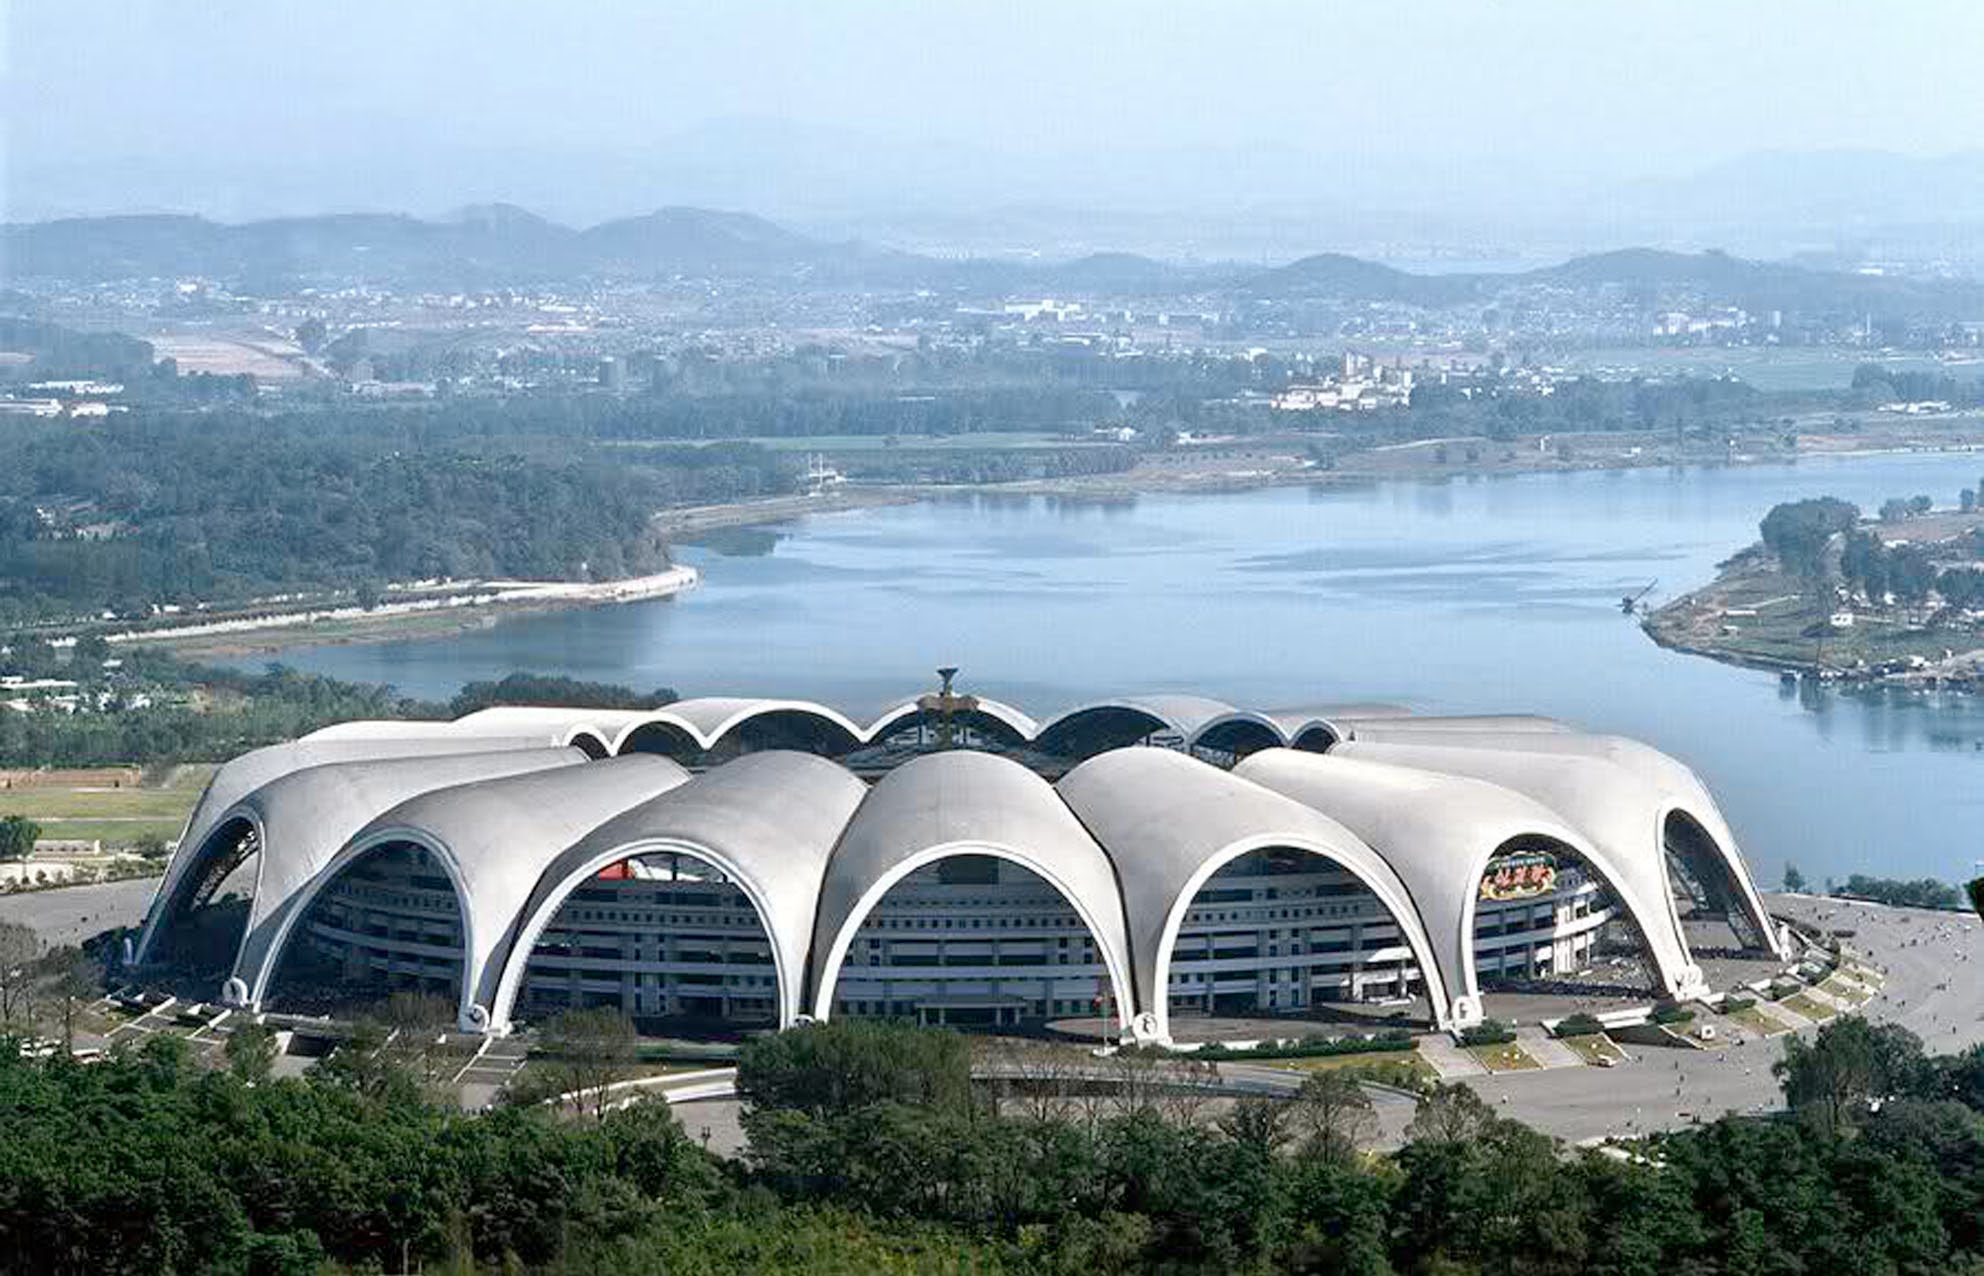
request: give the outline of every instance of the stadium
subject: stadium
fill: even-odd
[[[570,1006],[614,1006],[646,1029],[756,1030],[851,1014],[1002,1030],[1085,1019],[1108,1037],[1165,1043],[1206,1018],[1381,1013],[1453,1030],[1480,1023],[1487,989],[1571,985],[1623,952],[1651,997],[1689,1000],[1708,991],[1688,933],[1711,921],[1729,946],[1779,958],[1785,949],[1710,793],[1685,765],[1645,745],[1535,717],[1428,717],[1378,705],[1258,712],[1186,695],[1103,700],[1039,722],[1011,706],[954,692],[946,685],[862,725],[830,707],[792,700],[694,699],[647,711],[503,707],[444,722],[353,722],[242,755],[220,768],[193,813],[128,958],[146,976],[210,979],[228,1004],[248,1010],[307,1009],[411,988],[451,1000],[463,1031],[501,1034]]]

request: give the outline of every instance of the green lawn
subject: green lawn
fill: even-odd
[[[107,784],[102,773],[78,773],[77,783],[65,783],[62,771],[37,775],[34,782],[0,790],[0,815],[25,815],[42,826],[42,837],[50,839],[100,839],[110,844],[127,845],[150,833],[169,840],[178,836],[213,771],[209,764],[175,767],[164,784]]]
[[[1486,1045],[1466,1047],[1468,1053],[1492,1072],[1512,1072],[1538,1069],[1540,1065],[1515,1042],[1499,1045]]]
[[[1738,1010],[1725,1012],[1725,1017],[1752,1033],[1761,1036],[1773,1036],[1788,1030],[1777,1021],[1769,1018],[1753,1006]]]
[[[1838,1012],[1801,993],[1783,999],[1779,1004],[1816,1023],[1823,1023],[1835,1017]]]
[[[1561,1038],[1564,1044],[1576,1053],[1587,1065],[1598,1066],[1601,1059],[1610,1059],[1615,1063],[1627,1062],[1629,1056],[1606,1035],[1601,1033]]]
[[[1838,999],[1857,1007],[1870,1000],[1871,994],[1847,983],[1835,976],[1827,979],[1818,986],[1821,990]]]

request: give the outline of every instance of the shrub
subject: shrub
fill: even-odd
[[[1557,1037],[1563,1038],[1598,1034],[1604,1032],[1604,1025],[1596,1016],[1582,1011],[1566,1017],[1559,1021],[1552,1033]]]
[[[1684,1024],[1692,1021],[1696,1017],[1693,1010],[1676,1003],[1668,1002],[1656,1006],[1652,1013],[1652,1021],[1657,1024],[1666,1025]]]
[[[1725,1014],[1739,1012],[1752,1009],[1756,1004],[1754,999],[1735,996],[1728,996],[1722,1001],[1721,1009]]]
[[[1463,1044],[1469,1046],[1489,1046],[1506,1044],[1515,1040],[1515,1032],[1511,1026],[1494,1019],[1487,1019],[1477,1026],[1463,1030],[1460,1035]]]
[[[1389,1029],[1372,1035],[1335,1038],[1313,1036],[1288,1044],[1264,1044],[1251,1049],[1237,1047],[1221,1042],[1207,1042],[1191,1053],[1198,1059],[1291,1059],[1329,1057],[1366,1053],[1393,1052],[1413,1049],[1415,1036],[1407,1030]],[[1136,1047],[1124,1047],[1123,1052],[1128,1053]]]

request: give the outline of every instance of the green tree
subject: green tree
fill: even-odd
[[[1784,869],[1782,880],[1782,889],[1789,893],[1801,893],[1805,891],[1807,883],[1804,876],[1794,863],[1787,862]]]
[[[845,1113],[888,1101],[938,1109],[961,1109],[971,1104],[970,1051],[965,1038],[953,1032],[922,1029],[889,1021],[841,1017],[752,1040],[739,1052],[737,1094],[748,1107],[822,1114]]]
[[[224,1046],[224,1054],[230,1073],[243,1082],[257,1083],[268,1079],[277,1055],[276,1032],[265,1024],[256,1022],[241,1022],[232,1027]]]
[[[631,1021],[618,1010],[603,1007],[566,1010],[544,1025],[535,1050],[542,1055],[547,1073],[557,1080],[558,1089],[577,1109],[604,1116],[614,1085],[629,1076],[636,1057],[637,1035]]]
[[[37,995],[44,1005],[52,1005],[55,1021],[65,1052],[73,1053],[76,1019],[79,1010],[103,993],[104,969],[101,963],[77,946],[65,945],[48,951],[35,962],[33,976],[37,984]]]
[[[42,832],[40,824],[18,813],[0,817],[0,860],[25,860],[31,853]]]
[[[1860,514],[1858,507],[1837,498],[1823,497],[1779,504],[1770,510],[1760,524],[1760,534],[1765,547],[1774,554],[1788,571],[1811,578],[1818,578],[1824,572],[1825,552],[1832,538],[1857,526]]]
[[[1933,1084],[1919,1038],[1898,1024],[1873,1024],[1856,1014],[1826,1024],[1809,1043],[1796,1036],[1786,1037],[1783,1057],[1772,1066],[1790,1108],[1827,1133],[1840,1133],[1861,1121],[1873,1101],[1923,1093]]]
[[[1348,1071],[1327,1069],[1308,1073],[1294,1099],[1294,1119],[1304,1154],[1340,1164],[1352,1162],[1358,1150],[1374,1131],[1376,1122],[1374,1106],[1362,1084]]]
[[[15,1033],[31,1031],[34,1025],[34,1009],[39,983],[34,967],[44,948],[39,936],[31,927],[16,922],[0,921],[0,1031]]]

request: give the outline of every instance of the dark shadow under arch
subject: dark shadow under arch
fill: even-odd
[[[239,878],[262,850],[259,826],[243,815],[227,819],[204,839],[187,871],[180,877],[170,898],[163,902],[147,962],[199,977],[226,976],[244,937],[254,882]],[[247,887],[245,896],[233,888],[243,884]]]
[[[1321,753],[1327,752],[1338,743],[1338,737],[1332,729],[1321,725],[1312,725],[1299,732],[1291,742],[1290,747],[1297,750]]]
[[[1027,746],[1027,737],[1008,722],[982,710],[966,710],[952,713],[951,722],[961,744],[968,745],[977,744],[1006,749],[1015,749]],[[918,708],[895,719],[885,726],[876,743],[912,743],[912,733],[918,741],[934,743],[941,726],[939,713]]]
[[[1768,945],[1748,911],[1741,882],[1737,878],[1733,865],[1709,833],[1692,815],[1678,809],[1667,812],[1661,831],[1663,851],[1668,859],[1671,877],[1698,911],[1715,915],[1728,926],[1742,950],[1767,951]]]
[[[1155,742],[1158,737],[1176,738],[1176,727],[1156,715],[1134,707],[1109,705],[1083,709],[1058,720],[1041,732],[1034,745],[1041,752],[1073,760],[1084,759],[1119,748]]]
[[[394,838],[369,846],[329,872],[271,954],[262,1004],[267,1008],[316,1013],[380,1001],[394,992],[412,991],[447,999],[451,1020],[466,976],[467,914],[459,883],[435,851],[410,839]]]
[[[663,756],[682,764],[687,765],[700,759],[704,750],[692,735],[676,724],[663,721],[643,722],[633,729],[620,744],[618,755],[645,753]]]
[[[567,1008],[601,1006],[624,1012],[646,1031],[695,1036],[725,1036],[780,1024],[781,979],[800,980],[803,971],[781,972],[765,917],[747,891],[704,854],[673,847],[635,852],[603,865],[556,898],[528,950],[507,960],[522,963],[512,989],[503,979],[491,1010],[495,1023],[534,1020]],[[586,962],[619,963],[625,968],[600,966],[589,980]],[[652,876],[631,869],[638,861]]]
[[[859,747],[860,741],[841,724],[820,714],[797,708],[779,708],[751,714],[738,722],[714,742],[710,751],[712,757],[728,758],[745,753],[773,750],[794,751],[829,757],[843,756]]]
[[[1282,746],[1283,742],[1274,729],[1262,723],[1246,719],[1233,719],[1216,725],[1201,733],[1193,742],[1193,751],[1210,753],[1230,762],[1236,762],[1254,752]]]

